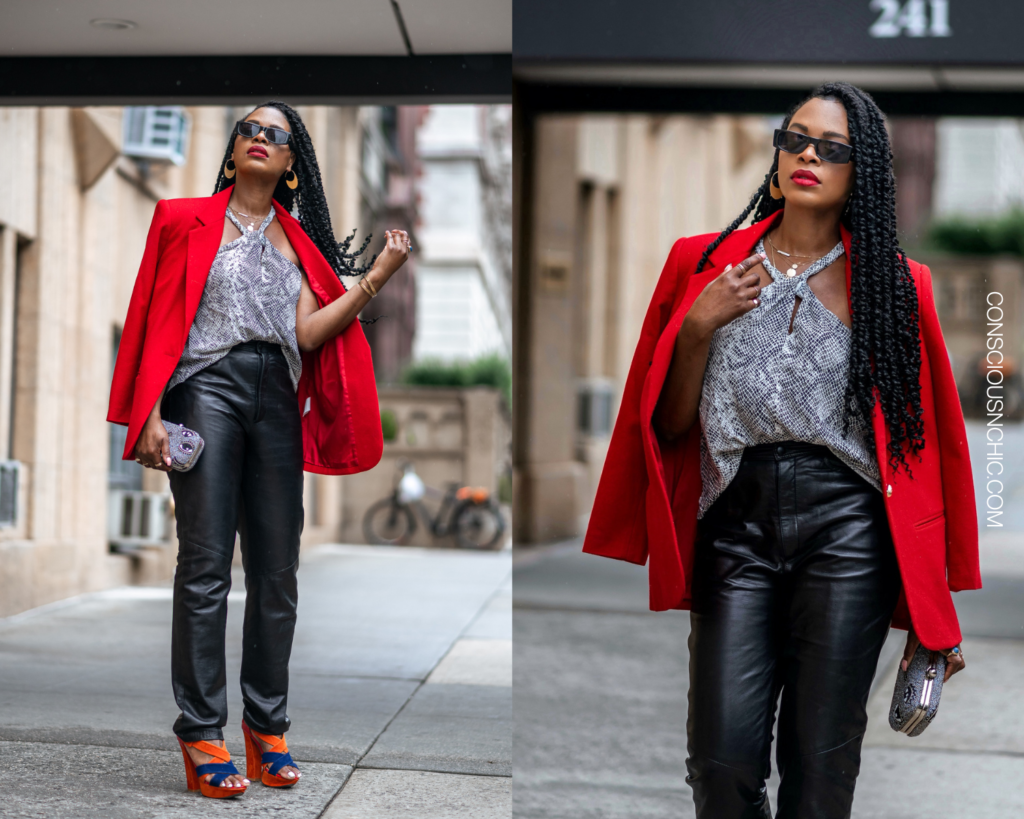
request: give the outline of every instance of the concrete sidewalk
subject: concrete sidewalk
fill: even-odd
[[[392,547],[322,546],[301,555],[297,628],[290,669],[288,746],[304,774],[299,786],[277,791],[255,783],[238,799],[212,800],[187,792],[181,755],[170,727],[178,713],[169,688],[171,589],[132,587],[106,591],[0,621],[0,816],[63,819],[217,816],[252,817],[274,815],[332,819],[429,819],[510,817],[511,813],[511,554]],[[239,677],[244,581],[238,573],[229,598],[228,640],[229,720],[224,737],[237,765],[244,772]]]
[[[692,797],[685,778],[689,613],[648,611],[647,568],[582,554],[580,541],[518,553],[515,560],[514,683],[516,778],[514,813],[517,819],[675,819],[694,816]],[[1024,710],[1017,706],[1024,696],[1024,535],[1010,533],[997,537],[982,533],[983,590],[955,594],[969,667],[945,687],[939,716],[921,737],[909,738],[891,731],[886,717],[906,633],[892,630],[876,671],[853,813],[855,819],[907,819],[951,813],[972,819],[993,819],[1024,814]],[[769,790],[774,810],[778,782],[773,753]]]

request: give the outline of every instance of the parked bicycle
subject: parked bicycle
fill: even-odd
[[[460,547],[479,550],[496,549],[501,545],[505,528],[505,521],[495,500],[488,489],[480,487],[461,486],[456,482],[450,484],[445,492],[425,486],[411,462],[401,462],[399,466],[399,475],[391,495],[373,504],[365,514],[363,522],[364,535],[368,543],[383,545],[407,545],[417,528],[419,516],[434,537],[441,538],[451,535]],[[441,503],[436,515],[431,516],[422,501],[426,495],[441,496]]]

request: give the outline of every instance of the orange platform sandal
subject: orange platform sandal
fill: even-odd
[[[215,798],[222,798],[238,796],[245,792],[248,787],[244,785],[232,787],[220,785],[228,776],[241,774],[230,760],[230,755],[226,748],[222,748],[206,741],[185,742],[179,737],[178,739],[185,762],[188,791],[200,790],[203,796]],[[193,747],[213,757],[216,761],[198,765],[194,762],[188,752],[187,747]]]
[[[302,775],[298,772],[294,778],[279,777],[278,772],[285,766],[297,767],[289,753],[285,738],[260,733],[250,728],[243,719],[242,729],[245,736],[247,777],[252,781],[259,779],[267,786],[276,787],[288,787],[295,784]],[[263,750],[260,739],[272,746],[269,750]]]

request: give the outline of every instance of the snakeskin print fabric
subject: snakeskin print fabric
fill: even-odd
[[[265,230],[274,217],[274,206],[257,229],[244,227],[230,210],[225,213],[243,235],[220,248],[212,264],[182,356],[167,386],[167,390],[224,357],[234,345],[254,339],[279,344],[288,364],[293,387],[297,389],[302,364],[295,331],[296,311],[301,285],[301,271],[265,237]]]
[[[715,331],[711,341],[699,410],[702,433],[700,445],[703,488],[697,511],[700,519],[736,475],[745,447],[788,440],[824,445],[878,491],[882,491],[876,456],[867,447],[866,426],[857,414],[851,419],[848,437],[842,436],[844,394],[847,382],[850,329],[818,300],[808,285],[809,277],[829,266],[845,252],[841,243],[799,275],[789,278],[765,259],[764,265],[774,282],[760,291],[760,305]],[[797,295],[802,299],[789,334],[789,325]],[[755,252],[764,253],[763,239],[756,245]]]

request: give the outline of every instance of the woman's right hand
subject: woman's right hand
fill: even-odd
[[[136,461],[146,467],[166,472],[170,472],[169,437],[159,414],[153,414],[148,419],[141,433],[135,448],[134,455]]]
[[[708,283],[693,303],[685,318],[694,327],[699,328],[706,336],[758,306],[760,291],[760,274],[753,269],[765,259],[762,254],[754,254],[735,266],[729,266],[717,277]]]

